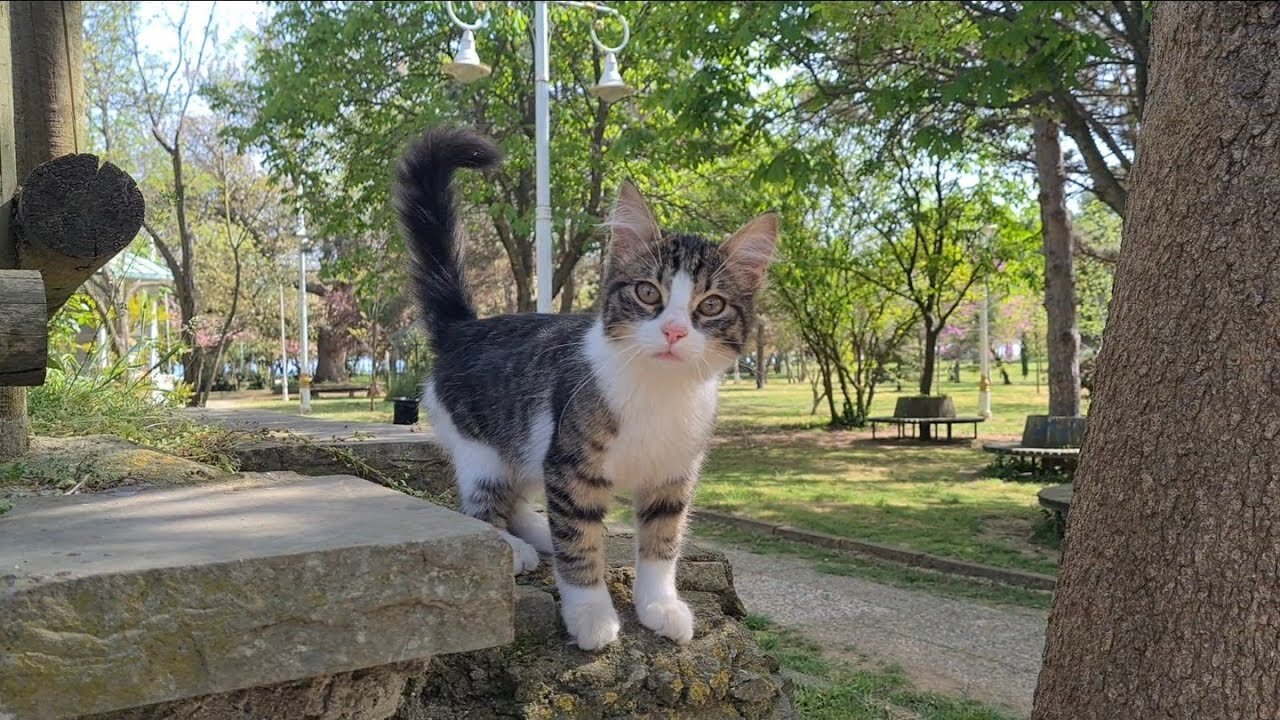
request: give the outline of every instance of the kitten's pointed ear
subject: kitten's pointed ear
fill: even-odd
[[[722,247],[728,269],[736,277],[754,290],[761,286],[766,272],[774,257],[779,231],[779,215],[775,212],[768,212],[753,219],[738,230]]]
[[[621,184],[615,206],[606,224],[610,228],[611,236],[610,245],[612,254],[621,259],[629,258],[644,250],[651,244],[661,239],[661,232],[648,203],[631,181],[625,180]]]

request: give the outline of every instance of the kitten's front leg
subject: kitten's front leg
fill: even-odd
[[[579,647],[585,650],[597,650],[617,640],[620,623],[605,582],[604,521],[611,492],[611,484],[605,479],[586,470],[566,464],[548,463],[546,474],[547,513],[555,552],[554,567],[561,598],[561,612],[566,628]]]
[[[687,643],[693,637],[693,616],[686,603],[679,598],[675,584],[676,564],[682,544],[688,508],[694,484],[691,479],[680,479],[642,489],[637,495],[636,509],[637,531],[637,559],[634,589],[635,608],[642,624],[656,632],[681,644]]]

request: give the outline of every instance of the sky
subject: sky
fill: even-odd
[[[216,2],[208,0],[192,0],[188,16],[189,34],[192,43],[197,43],[212,12],[212,20],[223,50],[234,47],[230,40],[242,31],[255,32],[267,9],[264,3],[245,0]],[[140,3],[140,13],[143,24],[140,39],[147,49],[167,59],[176,57],[178,49],[178,39],[171,26],[182,15],[183,3],[151,0]],[[198,96],[193,103],[193,113],[199,115],[209,111]],[[243,47],[236,47],[234,51],[242,51]]]

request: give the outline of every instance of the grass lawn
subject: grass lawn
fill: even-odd
[[[891,440],[871,441],[869,431],[827,431],[825,406],[814,416],[809,386],[773,377],[764,390],[756,390],[753,383],[723,385],[719,436],[706,464],[697,502],[699,506],[830,533],[891,544],[965,560],[1055,574],[1059,555],[1053,547],[1032,541],[1044,522],[1035,497],[1042,483],[1014,483],[982,476],[982,469],[992,460],[976,443],[962,442],[933,444]],[[1020,383],[992,386],[993,420],[979,426],[980,439],[1019,437],[1026,415],[1045,412],[1047,389]],[[312,416],[348,422],[391,422],[392,406],[379,398],[371,412],[367,398],[313,398]],[[941,383],[940,391],[952,396],[959,414],[977,414],[976,372],[966,370],[964,384]],[[213,400],[213,405],[297,413],[296,399],[289,404],[265,394]],[[877,392],[872,414],[890,414],[899,393],[887,385]],[[969,428],[955,428],[962,436]]]
[[[981,472],[992,458],[971,443],[931,444],[903,441],[872,441],[868,431],[828,431],[815,427],[825,424],[826,415],[809,416],[811,401],[808,386],[775,381],[761,391],[750,385],[726,385],[722,392],[721,435],[707,462],[698,494],[698,505],[765,520],[911,548],[960,559],[1053,574],[1057,567],[1057,550],[1030,541],[1042,518],[1036,499],[1040,483],[1015,483],[984,477]],[[1048,394],[1036,395],[1033,385],[992,386],[993,422],[980,426],[980,437],[1018,437],[1027,414],[1042,413]],[[953,396],[960,415],[977,411],[976,389],[969,385],[944,384],[943,391]],[[897,392],[877,392],[873,413],[891,414]]]
[[[783,668],[799,674],[802,679],[797,685],[795,697],[799,714],[807,720],[898,720],[902,718],[926,718],[930,720],[1004,720],[1010,717],[998,710],[973,701],[920,691],[914,688],[898,668],[884,666],[855,668],[827,659],[816,644],[806,638],[774,624],[764,617],[752,615],[746,618],[745,623],[753,632],[761,647],[775,655]]]
[[[393,405],[381,398],[374,399],[374,410],[369,410],[369,398],[324,397],[312,398],[310,416],[344,422],[379,423],[391,423],[393,415]],[[219,396],[216,392],[210,396],[209,407],[260,410],[299,415],[299,400],[292,394],[288,403],[284,402],[278,394],[268,394],[264,391]]]
[[[757,391],[753,383],[746,380],[736,385],[730,381],[721,388],[720,428],[730,430],[770,427],[784,429],[799,429],[825,426],[830,419],[825,399],[815,414],[810,414],[813,399],[808,384],[787,384],[784,378],[772,377],[763,392]],[[1038,391],[1033,384],[1019,381],[1011,385],[993,384],[991,388],[993,417],[979,426],[979,438],[1021,437],[1026,415],[1043,414],[1047,411],[1048,393],[1042,384]],[[978,415],[977,372],[965,372],[963,376],[972,380],[960,383],[940,382],[937,387],[938,393],[952,396],[958,415]],[[915,387],[904,384],[902,394],[892,384],[877,387],[870,414],[874,416],[891,416],[898,396],[918,394]],[[957,425],[955,431],[957,438],[971,435],[972,427]]]

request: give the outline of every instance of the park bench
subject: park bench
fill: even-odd
[[[898,439],[904,439],[904,428],[911,428],[910,434],[905,436],[916,438],[922,437],[919,431],[922,427],[946,426],[946,440],[953,439],[953,424],[973,425],[973,438],[977,437],[977,425],[986,419],[980,416],[958,416],[956,417],[929,417],[923,418],[901,417],[878,417],[866,418],[871,423],[873,439],[877,438],[877,425],[884,424],[896,426]],[[937,435],[925,432],[924,437],[937,437]]]
[[[871,423],[873,440],[877,438],[877,425],[884,424],[896,426],[898,439],[904,439],[904,431],[908,428],[912,429],[909,437],[926,440],[931,439],[941,439],[936,432],[931,431],[937,426],[946,426],[946,440],[953,440],[953,426],[957,424],[972,425],[975,439],[977,435],[977,425],[986,419],[981,416],[957,416],[952,398],[945,396],[917,396],[897,398],[893,416],[868,417],[867,422]]]
[[[1042,471],[1050,470],[1050,465],[1060,466],[1065,465],[1069,468],[1074,468],[1080,452],[1079,448],[1047,448],[1025,447],[1016,442],[992,442],[983,444],[983,450],[1001,457],[1016,457],[1031,461],[1033,468],[1038,462]]]
[[[312,385],[311,390],[312,395],[318,397],[323,393],[347,393],[348,398],[355,398],[357,392],[367,394],[369,389],[369,385],[349,384],[336,384],[332,385]]]

